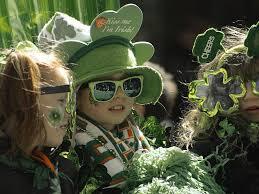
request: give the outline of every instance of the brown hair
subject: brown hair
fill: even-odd
[[[46,54],[38,51],[36,52],[23,52],[13,51],[7,56],[5,64],[1,73],[0,86],[0,113],[4,120],[5,125],[8,129],[2,128],[2,130],[6,132],[11,141],[11,149],[8,151],[15,152],[20,150],[30,155],[31,150],[37,141],[40,144],[44,143],[46,136],[46,132],[43,123],[42,116],[39,111],[39,105],[40,87],[43,82],[51,84],[50,76],[53,76],[57,68],[63,68],[63,63],[52,54]],[[68,71],[64,69],[68,76],[69,75]]]

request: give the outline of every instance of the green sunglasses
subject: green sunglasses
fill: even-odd
[[[93,99],[98,102],[104,102],[112,100],[115,95],[117,91],[119,86],[123,90],[126,95],[126,96],[134,98],[139,96],[141,94],[143,86],[143,76],[133,76],[125,79],[116,81],[112,80],[108,80],[98,81],[89,82],[89,86]]]

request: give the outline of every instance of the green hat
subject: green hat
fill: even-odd
[[[139,7],[133,4],[129,4],[122,7],[116,12],[111,10],[105,11],[97,16],[93,21],[90,27],[90,34],[91,40],[86,41],[76,40],[71,40],[71,39],[58,43],[55,48],[59,52],[70,65],[71,70],[74,72],[76,86],[90,81],[95,80],[120,72],[130,75],[144,75],[142,94],[136,98],[136,102],[140,104],[145,104],[157,102],[162,92],[162,79],[159,73],[155,69],[143,65],[143,63],[149,60],[154,55],[154,47],[149,42],[138,42],[132,43],[131,41],[139,30],[142,22],[143,14]]]

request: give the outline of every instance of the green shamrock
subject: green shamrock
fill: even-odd
[[[247,55],[251,57],[254,56],[259,56],[259,21],[256,25],[252,25],[249,30],[248,34],[245,40],[244,45],[248,48],[247,53]]]
[[[224,36],[223,32],[217,30],[213,28],[210,28],[203,33],[198,35],[195,40],[194,45],[192,51],[193,55],[196,56],[199,63],[208,63],[212,61],[216,56],[219,51],[222,50],[224,51],[223,44],[222,46],[221,42]]]
[[[239,76],[233,77],[228,77],[226,69],[221,68],[221,69],[214,71],[209,71],[204,73],[204,78],[200,80],[195,80],[189,84],[189,94],[188,96],[189,100],[197,104],[200,109],[206,113],[210,117],[215,116],[219,111],[225,113],[231,113],[237,110],[239,106],[238,98],[244,97],[246,91],[243,83]]]
[[[221,127],[220,129],[216,130],[217,135],[222,138],[229,136],[230,136],[236,132],[237,130],[233,124],[229,123],[227,118],[225,118],[225,119],[219,122],[219,126]]]
[[[143,19],[143,14],[140,8],[137,6],[133,4],[129,4],[120,8],[119,10],[115,11],[106,11],[101,13],[95,18],[91,24],[91,37],[93,41],[109,36],[117,36],[122,37],[128,40],[132,40],[140,29]]]
[[[56,19],[55,23],[56,27],[54,30],[54,33],[56,37],[56,40],[65,39],[66,39],[66,35],[67,36],[71,38],[75,37],[76,36],[76,32],[73,26],[69,25],[68,24],[63,18],[59,18],[61,19]],[[61,29],[67,29],[65,30],[59,30]]]

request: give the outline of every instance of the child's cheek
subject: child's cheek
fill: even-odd
[[[89,94],[89,100],[90,104],[94,105],[98,104],[97,103],[93,98],[91,94]]]

